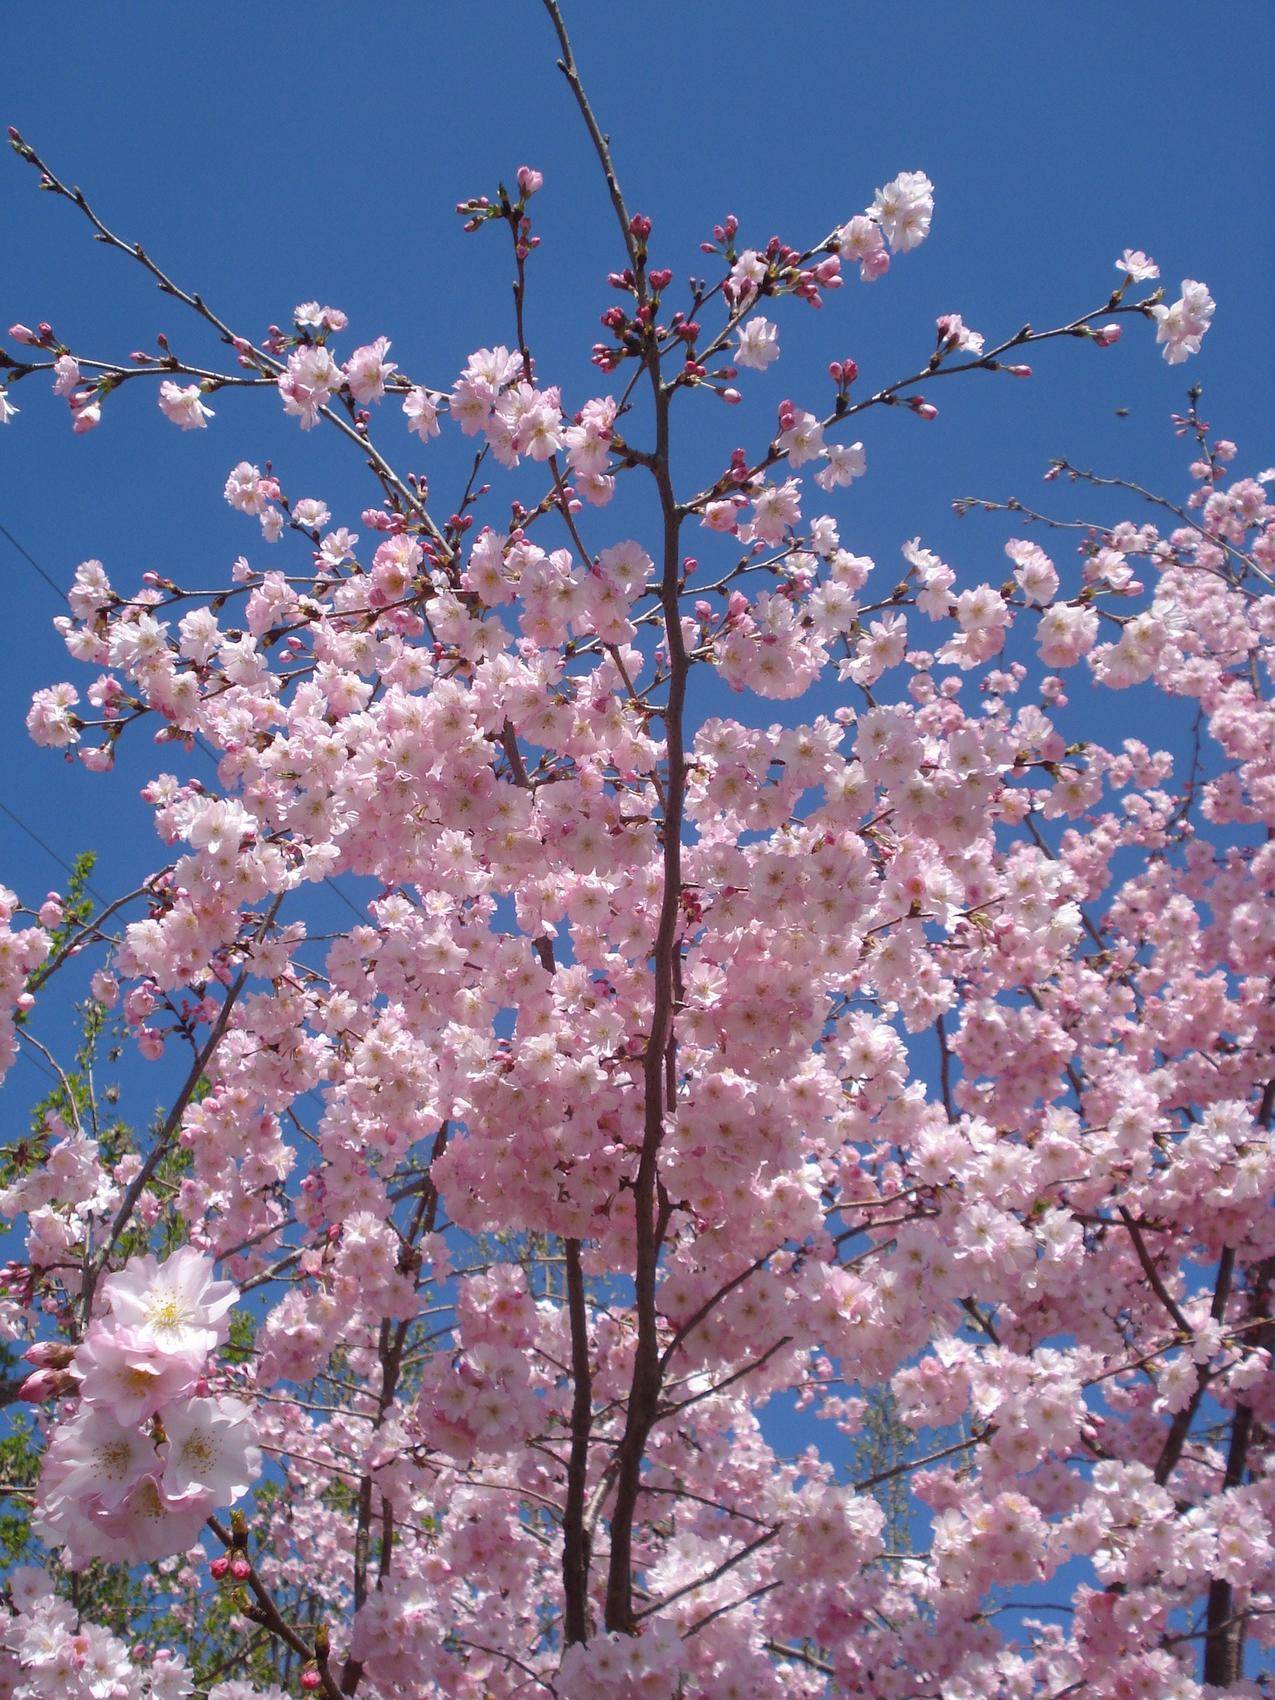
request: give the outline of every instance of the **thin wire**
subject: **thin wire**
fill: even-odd
[[[7,804],[0,800],[0,810],[30,838],[68,873],[74,874],[74,868],[33,829]],[[106,900],[86,879],[83,887],[100,903],[105,904]]]
[[[16,1054],[18,1060],[24,1059],[37,1068],[58,1086],[62,1085],[53,1070],[28,1050],[20,1047]]]
[[[13,535],[4,524],[0,521],[0,532],[55,593],[61,601],[65,602],[66,594],[51,576],[30,553]]]

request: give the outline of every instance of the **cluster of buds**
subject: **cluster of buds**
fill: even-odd
[[[793,294],[814,308],[822,307],[822,290],[830,290],[842,287],[844,280],[841,275],[841,260],[839,254],[831,254],[812,267],[801,269],[792,288]]]
[[[79,1380],[70,1368],[75,1349],[71,1342],[53,1341],[41,1341],[30,1345],[22,1355],[33,1367],[33,1372],[25,1377],[18,1390],[19,1399],[33,1403],[42,1403],[51,1399],[62,1398],[75,1390]]]
[[[701,251],[708,254],[720,252],[732,263],[736,257],[734,239],[738,232],[739,222],[735,214],[729,214],[723,222],[713,226],[713,240],[700,242]]]
[[[478,196],[456,203],[455,210],[457,214],[465,219],[463,229],[468,232],[477,230],[482,224],[492,218],[500,216],[499,209],[493,206],[488,197]]]
[[[724,485],[733,483],[742,486],[748,484],[752,475],[750,471],[746,454],[742,447],[736,447],[732,452],[729,468],[720,482]]]
[[[856,361],[852,358],[830,361],[828,372],[836,387],[838,404],[843,406],[850,389],[859,376],[859,369]]]
[[[10,325],[8,334],[16,342],[23,345],[45,348],[53,348],[58,346],[52,327],[48,322],[42,322],[33,329],[21,323]]]

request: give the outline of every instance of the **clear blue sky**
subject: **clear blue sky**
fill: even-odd
[[[753,415],[695,397],[682,426],[696,471],[717,471],[734,441],[764,442],[780,395],[820,405],[829,356],[852,352],[870,385],[916,369],[932,344],[934,316],[954,310],[992,337],[1028,320],[1045,326],[1098,303],[1127,244],[1153,253],[1173,294],[1183,275],[1207,279],[1219,308],[1201,360],[1169,369],[1140,324],[1111,352],[1062,342],[1038,352],[1031,384],[989,376],[935,385],[940,422],[884,411],[863,422],[871,473],[836,503],[846,542],[895,568],[901,542],[918,532],[969,580],[1001,575],[1003,525],[951,516],[950,500],[962,494],[1044,496],[1039,475],[1054,452],[1179,493],[1185,457],[1166,426],[1192,377],[1205,383],[1204,413],[1240,442],[1248,469],[1270,462],[1272,202],[1272,124],[1265,80],[1275,42],[1275,14],[1264,0],[1238,0],[1208,21],[1184,6],[902,0],[794,5],[567,0],[577,54],[633,206],[656,217],[652,256],[682,276],[706,268],[696,244],[730,210],[749,239],[807,242],[865,206],[875,187],[901,169],[926,169],[938,190],[932,238],[873,288],[851,283],[818,314],[790,305],[779,315],[785,358],[764,379],[745,374]],[[611,214],[537,0],[311,5],[182,7],[146,0],[106,10],[56,0],[8,18],[10,75],[0,110],[106,218],[253,337],[308,297],[345,307],[357,341],[385,332],[412,376],[445,388],[472,346],[512,338],[508,254],[497,230],[464,237],[451,207],[530,160],[548,179],[535,207],[545,244],[533,259],[528,324],[543,378],[561,380],[572,406],[599,387],[587,360],[619,249]],[[14,393],[23,413],[0,437],[0,519],[58,584],[81,558],[98,555],[121,584],[153,565],[184,581],[217,582],[241,549],[259,565],[282,562],[219,497],[226,470],[239,458],[276,459],[291,492],[321,495],[349,522],[370,496],[352,456],[320,430],[303,437],[269,397],[225,395],[206,434],[178,434],[140,383],[112,400],[98,432],[72,439],[63,406],[29,380]],[[79,672],[49,627],[55,596],[1,536],[0,569],[8,596],[0,690],[4,802],[62,854],[97,849],[96,888],[112,895],[154,864],[157,848],[137,786],[181,758],[136,740],[112,779],[95,779],[28,743],[21,723],[32,688]],[[117,358],[166,330],[180,354],[214,356],[202,329],[121,256],[98,247],[68,204],[36,192],[33,172],[0,158],[0,216],[8,236],[0,319],[49,320],[79,351]],[[0,813],[0,878],[32,899],[64,880],[58,865]],[[445,514],[464,460],[446,440],[404,460],[429,469]],[[593,527],[600,542],[643,526],[645,509],[622,501]],[[406,451],[409,442],[387,418],[381,435]],[[1129,696],[1110,705],[1141,731]]]

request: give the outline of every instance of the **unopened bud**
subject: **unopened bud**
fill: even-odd
[[[42,1368],[37,1370],[22,1382],[18,1391],[18,1397],[24,1401],[37,1404],[61,1397],[70,1392],[77,1386],[76,1377],[67,1369]]]
[[[74,1354],[74,1348],[70,1343],[59,1341],[48,1340],[34,1343],[25,1350],[22,1357],[38,1369],[62,1369],[69,1365]]]

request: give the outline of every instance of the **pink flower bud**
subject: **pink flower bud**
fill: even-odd
[[[230,1559],[224,1555],[220,1555],[212,1560],[209,1566],[210,1573],[213,1579],[219,1581],[226,1576],[230,1568]]]
[[[517,181],[520,192],[524,198],[528,198],[536,193],[543,185],[544,180],[543,175],[540,171],[526,165],[518,167]]]
[[[67,1369],[42,1368],[37,1370],[23,1381],[18,1391],[18,1397],[24,1401],[37,1404],[61,1397],[73,1390],[78,1385],[75,1376]]]
[[[641,242],[645,242],[650,236],[652,229],[652,220],[644,214],[635,214],[630,218],[629,225],[630,233]]]
[[[1101,347],[1111,346],[1119,340],[1122,334],[1122,327],[1115,323],[1108,323],[1097,328],[1093,334],[1093,340]]]
[[[230,1572],[236,1581],[245,1581],[251,1576],[251,1566],[248,1560],[241,1555],[236,1555],[230,1561]]]
[[[303,1690],[307,1692],[314,1692],[321,1686],[321,1678],[317,1669],[308,1667],[301,1674],[300,1683]]]
[[[35,344],[38,340],[35,332],[25,325],[20,323],[15,323],[9,327],[8,336],[18,343],[28,345]]]
[[[727,388],[720,391],[721,398],[730,405],[736,405],[740,403],[742,399],[741,392],[733,388]]]
[[[1019,378],[1030,378],[1032,375],[1032,369],[1029,365],[1021,364],[1009,365],[1004,368],[1009,374]]]
[[[62,1369],[69,1365],[74,1354],[74,1348],[70,1343],[53,1340],[46,1340],[33,1343],[22,1354],[25,1359],[38,1369]]]

